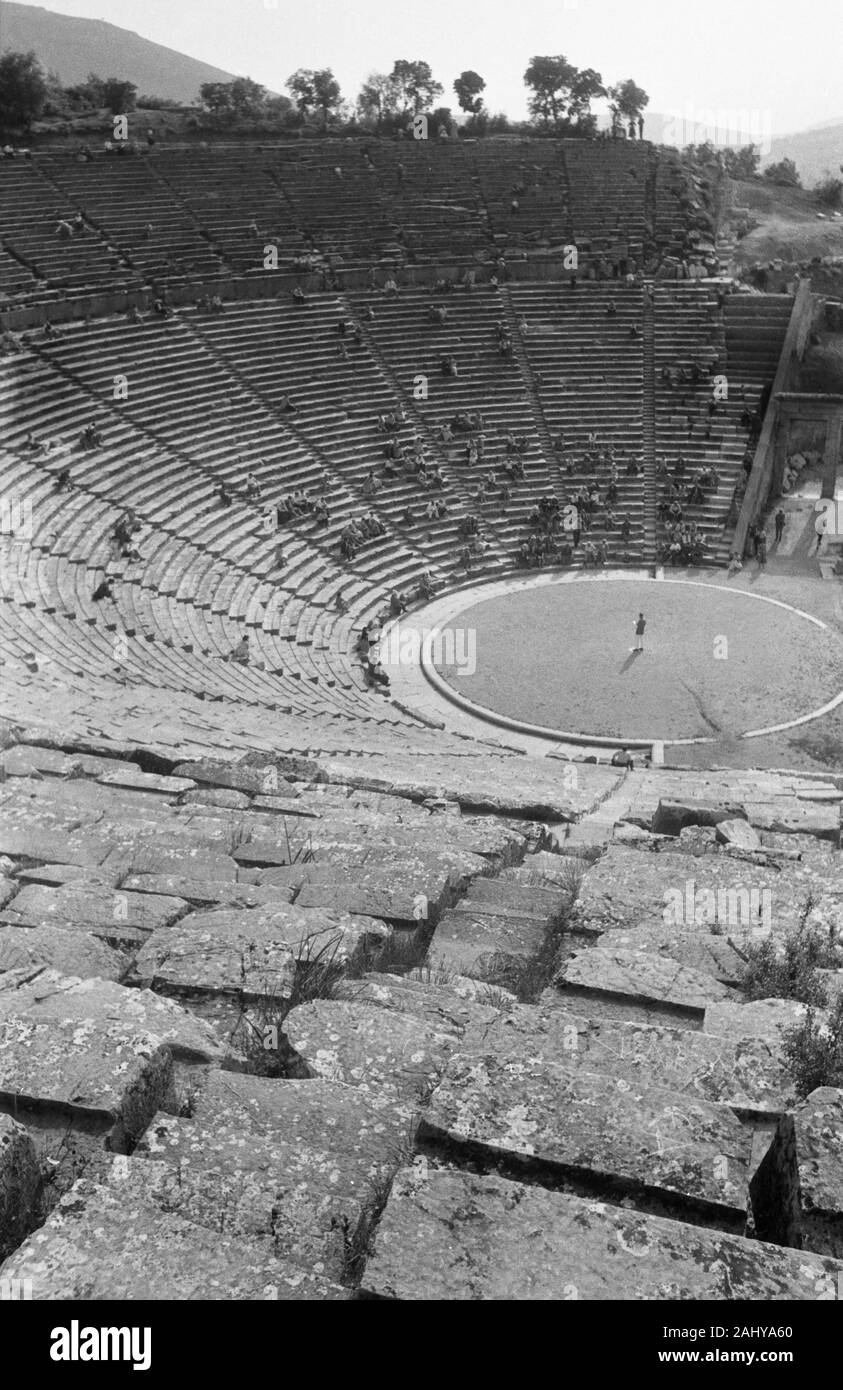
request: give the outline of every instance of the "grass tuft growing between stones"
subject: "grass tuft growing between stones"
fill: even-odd
[[[814,1008],[809,1008],[802,1023],[786,1031],[783,1040],[783,1056],[799,1097],[804,1098],[821,1086],[843,1087],[843,994],[838,998],[826,1025],[818,1019]]]
[[[377,1227],[389,1197],[395,1177],[400,1170],[412,1164],[415,1151],[418,1120],[416,1116],[409,1121],[406,1134],[390,1146],[387,1155],[388,1169],[369,1180],[368,1188],[363,1197],[363,1214],[348,1248],[345,1271],[341,1282],[348,1287],[355,1288],[359,1286],[367,1261],[372,1253]]]
[[[274,986],[269,986],[256,1002],[247,1007],[244,1002],[231,1034],[231,1042],[238,1036],[248,1071],[253,1074],[277,1078],[289,1075],[290,1051],[283,1032],[283,1024],[286,1017],[295,1007],[321,999],[339,998],[341,982],[348,976],[347,963],[340,955],[340,939],[332,932],[325,941],[326,932],[317,932],[307,938],[297,958],[291,993],[281,995]]]

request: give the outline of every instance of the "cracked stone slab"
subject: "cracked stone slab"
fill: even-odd
[[[356,1087],[367,1093],[378,1093],[412,1101],[423,1099],[431,1090],[460,1039],[462,1029],[355,1000],[319,1000],[294,1008],[285,1018],[283,1028],[288,1041],[306,1065],[310,1075]]]
[[[333,1279],[342,1275],[361,1220],[371,1205],[378,1186],[405,1159],[412,1145],[413,1109],[385,1095],[368,1095],[356,1088],[324,1080],[278,1080],[214,1070],[207,1077],[188,1119],[162,1113],[155,1117],[136,1154],[153,1159],[148,1186],[149,1196],[199,1224],[242,1236],[273,1236],[278,1254]]]
[[[128,957],[93,934],[56,926],[23,928],[0,926],[0,974],[18,970],[28,970],[34,967],[46,967],[64,974],[83,978],[94,977],[115,981],[121,978],[127,969]]]
[[[397,1174],[363,1276],[362,1290],[376,1297],[405,1300],[633,1301],[718,1300],[831,1301],[837,1299],[841,1262],[568,1195],[489,1176],[432,1168],[421,1161]]]
[[[746,969],[745,952],[754,942],[754,938],[745,933],[731,933],[727,936],[707,934],[697,930],[688,931],[671,928],[642,927],[634,930],[609,930],[599,938],[602,948],[609,950],[633,950],[646,952],[668,959],[728,985],[737,986],[742,981]]]
[[[402,976],[373,972],[339,984],[336,997],[358,1004],[364,1004],[415,1017],[432,1028],[461,1033],[469,1026],[483,1027],[497,1018],[502,1007],[508,1007],[515,997],[495,987],[465,977],[449,976],[446,984],[438,983],[435,973],[421,967]]]
[[[237,877],[237,863],[233,857],[221,851],[208,852],[203,841],[192,844],[189,838],[177,843],[146,839],[129,847],[128,851],[119,849],[113,852],[113,857],[124,863],[126,872],[147,874],[180,875],[190,880],[201,879],[212,882],[235,882]]]
[[[713,1103],[727,1104],[743,1112],[778,1115],[791,1101],[793,1086],[782,1064],[779,1048],[766,1039],[748,1037],[734,1040],[688,1029],[633,1022],[614,1022],[592,1018],[560,1008],[558,997],[547,1003],[554,991],[546,991],[538,1006],[514,1005],[469,1023],[464,1030],[462,1048],[468,1052],[486,1051],[501,1058],[546,1060],[573,1071],[605,1074],[640,1091],[655,1085]]]
[[[92,886],[100,886],[113,889],[122,876],[118,869],[95,868],[89,865],[63,864],[45,864],[17,870],[15,881],[20,884],[38,884],[49,887],[60,887],[67,884],[76,883],[86,888]]]
[[[355,883],[335,884],[306,881],[296,896],[296,905],[301,908],[326,910],[335,913],[348,913],[386,919],[403,926],[415,926],[418,921],[427,919],[430,908],[429,896],[408,883],[401,887],[401,875],[395,874],[392,887],[367,884],[364,879]]]
[[[113,1035],[118,1045],[123,1037],[148,1034],[168,1045],[174,1057],[187,1062],[221,1061],[226,1055],[225,1043],[210,1024],[196,1017],[174,1001],[142,989],[131,989],[103,979],[81,979],[63,975],[53,970],[34,969],[8,972],[0,977],[0,1025],[9,1019],[18,1019],[17,1029],[25,1034],[44,1035],[48,1048],[50,1031],[60,1028],[85,1050],[91,1029],[99,1029],[105,1037]]]
[[[111,770],[101,772],[98,781],[102,785],[147,792],[159,796],[163,794],[173,797],[189,791],[196,787],[196,783],[188,778],[154,774],[128,768],[122,768],[119,764]]]
[[[554,985],[566,995],[604,996],[695,1012],[701,1015],[711,1003],[734,999],[734,992],[711,976],[646,951],[595,946],[577,952],[565,961],[554,979]]]
[[[299,780],[318,782],[325,779],[319,764],[309,759],[289,755],[251,754],[240,762],[230,762],[206,758],[180,764],[172,770],[174,776],[187,778],[194,782],[254,794],[267,794],[273,792],[281,782]]]
[[[444,866],[437,856],[427,864],[417,855],[413,855],[409,862],[365,863],[355,867],[342,867],[333,862],[328,864],[316,861],[256,870],[261,886],[288,886],[296,892],[306,886],[309,893],[314,889],[335,888],[339,891],[351,893],[365,892],[371,894],[384,893],[400,899],[392,905],[405,913],[409,906],[410,914],[401,920],[415,920],[415,900],[420,894],[426,898],[428,914],[441,912],[452,901],[458,877],[451,866]]]
[[[795,1112],[795,1124],[801,1210],[801,1226],[805,1246],[810,1250],[843,1259],[843,1090],[832,1087],[821,1087],[812,1092]]]
[[[135,977],[148,987],[216,993],[239,993],[245,998],[290,997],[297,971],[318,958],[339,965],[355,961],[367,946],[375,946],[391,935],[391,928],[376,919],[315,910],[311,912],[281,904],[246,910],[221,910],[189,914],[173,926],[154,934],[139,951],[134,966]]]
[[[80,753],[65,753],[59,750],[35,745],[20,744],[5,749],[0,755],[0,765],[9,777],[31,777],[40,773],[60,777],[84,775],[95,776],[115,769],[118,765],[115,759]],[[118,764],[122,770],[140,772],[139,765],[127,762]]]
[[[0,1112],[0,1260],[10,1253],[22,1240],[27,1233],[33,1220],[40,1179],[40,1172],[36,1149],[32,1139],[24,1126]]]
[[[83,1177],[65,1195],[43,1225],[0,1268],[0,1277],[31,1281],[33,1299],[57,1300],[294,1301],[339,1301],[350,1297],[349,1291],[317,1274],[281,1259],[270,1237],[243,1237],[214,1231],[156,1203],[148,1194],[150,1174],[140,1171],[153,1166],[147,1161],[117,1157],[106,1182],[95,1183]]]
[[[172,1054],[164,1040],[144,1027],[142,1018],[119,1016],[109,991],[121,988],[99,980],[85,981],[85,987],[56,975],[50,987],[44,971],[36,995],[32,987],[13,990],[14,974],[0,976],[0,1105],[51,1106],[67,1114],[97,1120],[110,1132],[112,1147],[119,1152],[139,1137],[162,1102],[170,1084]]]
[[[459,1052],[452,1057],[420,1120],[419,1138],[437,1150],[485,1154],[491,1162],[500,1158],[526,1162],[562,1179],[566,1175],[593,1188],[618,1181],[642,1189],[657,1189],[660,1197],[705,1208],[712,1220],[742,1228],[747,1215],[752,1133],[728,1108],[647,1083],[638,1084],[604,1074],[576,1072],[546,1057]]]
[[[58,926],[65,929],[91,932],[105,940],[124,941],[142,941],[152,932],[173,922],[186,910],[187,904],[180,898],[128,892],[121,888],[112,889],[102,886],[86,886],[73,883],[57,888],[29,884],[23,888],[9,905],[0,911],[0,922],[11,926],[32,927]]]
[[[250,908],[271,903],[289,903],[294,899],[295,889],[289,886],[258,886],[237,882],[217,881],[200,878],[188,879],[176,874],[130,874],[122,880],[121,889],[139,893],[177,897],[193,905]]]

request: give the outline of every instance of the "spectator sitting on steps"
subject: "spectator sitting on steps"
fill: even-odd
[[[113,594],[112,581],[106,576],[92,593],[92,600],[97,602],[107,598],[112,598]]]

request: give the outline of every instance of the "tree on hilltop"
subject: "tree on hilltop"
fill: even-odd
[[[356,107],[358,118],[365,124],[374,126],[375,130],[380,131],[386,119],[396,114],[398,109],[400,94],[398,85],[390,73],[371,73],[365,81],[357,98]]]
[[[414,116],[431,107],[435,99],[443,94],[444,88],[434,78],[429,64],[420,60],[409,61],[404,59],[395,61],[390,77],[397,87],[400,114],[404,116]]]
[[[649,95],[630,78],[609,87],[606,94],[609,98],[613,130],[625,123],[629,127],[637,124],[650,100]]]
[[[485,81],[479,74],[472,70],[465,70],[454,81],[453,88],[458,98],[460,108],[468,114],[476,116],[481,114],[484,105],[482,95],[486,85]]]
[[[543,123],[546,128],[551,124],[558,129],[566,114],[578,71],[563,55],[552,56],[533,56],[524,74],[524,82],[532,94],[527,102],[530,115]]]
[[[319,70],[299,69],[288,79],[286,85],[302,117],[306,121],[317,113],[321,113],[323,127],[327,127],[330,118],[340,105],[342,98],[339,84],[330,68]]]
[[[41,114],[47,95],[47,85],[41,65],[34,51],[18,52],[9,50],[0,56],[0,126],[10,129],[29,129],[33,120]]]

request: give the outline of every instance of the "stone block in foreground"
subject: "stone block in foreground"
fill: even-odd
[[[599,946],[578,952],[567,960],[553,980],[566,1007],[579,1007],[595,1015],[611,1012],[620,1018],[651,1014],[684,1018],[693,1026],[700,1026],[707,1008],[714,1003],[733,1000],[736,992],[709,975],[647,951]]]
[[[155,989],[198,991],[213,994],[242,993],[245,998],[290,997],[297,970],[317,961],[340,966],[356,958],[366,945],[383,941],[392,930],[377,919],[278,905],[247,910],[222,910],[191,914],[166,930],[154,934],[139,952],[134,967],[138,980]]]
[[[429,951],[429,958],[433,965],[455,973],[490,981],[508,981],[540,951],[546,936],[544,919],[534,917],[505,916],[483,911],[482,903],[475,908],[451,909],[445,912],[436,927]]]
[[[324,1080],[274,1080],[251,1075],[212,1070],[194,1100],[190,1117],[177,1117],[162,1112],[155,1117],[135,1154],[142,1170],[135,1172],[135,1182],[145,1182],[148,1199],[200,1225],[250,1238],[273,1237],[279,1256],[337,1279],[344,1273],[357,1229],[374,1202],[377,1189],[406,1158],[412,1137],[412,1111],[389,1096],[369,1095],[356,1088]]]
[[[32,1139],[23,1126],[4,1114],[0,1114],[0,1259],[17,1246],[29,1229],[38,1190],[40,1174],[36,1149]]]
[[[397,1174],[363,1275],[362,1292],[374,1297],[405,1300],[642,1301],[698,1300],[809,1301],[837,1299],[843,1262],[743,1238],[499,1178],[446,1169],[436,1170],[421,1161]]]
[[[814,1091],[794,1113],[800,1191],[802,1236],[807,1249],[843,1259],[843,1090],[831,1087],[821,1087]]]
[[[752,1132],[726,1107],[649,1084],[639,1085],[608,1075],[572,1070],[551,1059],[516,1052],[512,1054],[460,1053],[452,1056],[419,1124],[419,1140],[428,1148],[443,1154],[461,1153],[492,1165],[503,1159],[515,1171],[531,1170],[551,1187],[571,1182],[598,1194],[618,1188],[658,1194],[659,1203],[672,1214],[693,1207],[697,1218],[743,1233],[749,1209],[749,1184],[752,1173]]]
[[[138,1171],[151,1166],[141,1161],[117,1157],[107,1181],[98,1184],[83,1178],[64,1196],[47,1221],[0,1268],[0,1278],[31,1281],[33,1300],[108,1300],[331,1301],[349,1298],[349,1292],[321,1276],[279,1259],[272,1238],[243,1237],[209,1229],[161,1207],[146,1194],[149,1175]]]

